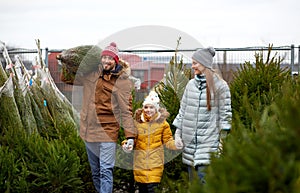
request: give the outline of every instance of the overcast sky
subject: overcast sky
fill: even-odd
[[[218,48],[226,48],[260,46],[267,46],[270,42],[275,46],[284,46],[294,44],[296,46],[300,45],[300,4],[298,0],[205,0],[100,0],[83,0],[85,1],[74,0],[70,1],[66,0],[2,0],[0,3],[0,40],[11,46],[27,48],[36,48],[35,39],[40,39],[42,48],[47,47],[50,49],[64,49],[80,45],[89,44],[96,44],[112,34],[134,27],[148,25],[152,25],[165,26],[177,29],[188,34],[197,40],[204,46],[212,46]]]

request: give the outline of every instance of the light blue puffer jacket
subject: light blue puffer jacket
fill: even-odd
[[[191,166],[204,165],[208,165],[210,162],[210,156],[211,152],[215,152],[218,150],[220,138],[220,130],[231,130],[231,120],[232,116],[231,107],[231,97],[228,84],[222,79],[218,77],[215,73],[213,77],[215,83],[216,95],[211,97],[211,109],[209,112],[207,108],[206,87],[206,80],[205,76],[200,76],[200,78],[190,80],[187,85],[181,101],[179,112],[172,124],[178,128],[176,129],[181,129],[181,135],[184,145],[182,156],[183,163]]]

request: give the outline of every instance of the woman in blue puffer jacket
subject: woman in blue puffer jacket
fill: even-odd
[[[195,77],[189,81],[185,89],[181,102],[179,112],[172,124],[177,127],[175,134],[175,143],[178,149],[183,146],[182,159],[183,163],[187,164],[190,178],[192,181],[195,170],[196,171],[201,181],[204,182],[204,170],[210,162],[210,154],[217,151],[220,146],[220,137],[222,132],[226,131],[226,133],[230,131],[232,114],[231,109],[231,97],[228,84],[212,69],[213,58],[216,51],[211,47],[207,48],[199,49],[192,55],[192,67]]]

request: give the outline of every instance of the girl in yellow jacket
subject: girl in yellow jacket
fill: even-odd
[[[156,92],[151,91],[145,99],[143,103],[143,107],[136,110],[134,119],[135,121],[135,125],[138,131],[138,135],[135,141],[134,154],[134,166],[133,168],[134,178],[137,183],[139,187],[139,192],[146,193],[152,193],[159,183],[160,183],[163,172],[164,166],[164,145],[168,148],[173,150],[177,150],[175,144],[170,127],[166,119],[169,115],[169,114],[165,108],[160,108],[159,103],[159,98]],[[123,146],[124,151],[127,152],[132,149],[126,149],[126,141],[124,141]]]

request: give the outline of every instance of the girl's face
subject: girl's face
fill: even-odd
[[[191,67],[194,71],[194,75],[198,75],[202,74],[205,70],[206,68],[201,64],[194,60],[192,60],[192,67]]]
[[[155,106],[150,104],[145,104],[147,105],[144,105],[143,109],[145,114],[151,117],[155,115],[156,111],[156,110]]]

